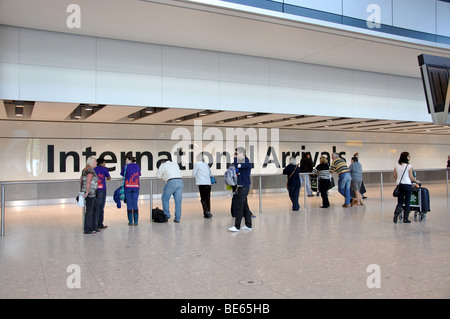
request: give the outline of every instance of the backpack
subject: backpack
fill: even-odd
[[[168,219],[167,218],[164,211],[160,209],[159,208],[159,207],[154,208],[156,209],[152,209],[152,218],[153,222],[159,223],[163,223],[167,222]]]
[[[224,181],[226,185],[232,186],[236,186],[237,184],[237,176],[235,167],[232,164],[225,172],[224,177]]]

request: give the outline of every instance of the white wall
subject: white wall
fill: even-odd
[[[313,159],[325,152],[330,154],[334,151],[345,152],[344,156],[349,162],[353,153],[359,152],[364,171],[392,170],[402,151],[408,151],[412,156],[412,166],[417,169],[441,169],[445,167],[450,148],[450,142],[447,136],[435,136],[412,134],[345,132],[303,130],[260,130],[249,128],[242,132],[232,128],[212,128],[204,127],[196,133],[193,127],[184,127],[164,125],[147,125],[49,122],[11,121],[0,121],[0,147],[3,151],[0,157],[1,181],[78,179],[81,171],[75,171],[73,156],[68,156],[67,160],[62,161],[60,154],[78,153],[80,170],[84,167],[87,154],[82,154],[89,149],[98,157],[103,153],[114,154],[115,162],[108,163],[107,167],[117,169],[111,173],[114,178],[120,178],[121,159],[129,152],[136,156],[138,152],[151,152],[153,169],[148,169],[149,160],[144,156],[141,164],[143,177],[155,177],[157,169],[157,162],[167,156],[157,155],[162,151],[171,153],[173,162],[179,159],[187,169],[182,172],[184,176],[191,176],[192,170],[188,168],[192,153],[193,159],[200,149],[214,154],[212,172],[216,175],[223,175],[226,163],[224,157],[217,161],[216,152],[227,151],[232,154],[235,147],[243,144],[250,153],[250,144],[253,148],[254,174],[281,174],[283,165],[283,151],[287,161],[293,153],[312,152]],[[273,147],[274,153],[267,160],[277,161],[281,165],[269,164],[264,168],[268,147]],[[182,147],[185,154],[178,158],[175,154],[177,147]],[[49,171],[49,159],[53,159],[54,171]],[[66,172],[60,169],[62,162],[66,165]],[[113,155],[105,155],[106,160],[113,160]],[[52,153],[48,153],[49,145],[53,146]],[[207,138],[207,133],[213,133],[212,137]],[[232,145],[226,145],[231,139]],[[220,161],[221,167],[216,166]]]
[[[171,107],[319,115],[422,121],[430,121],[420,79],[359,71],[264,58],[184,48],[83,36],[4,26],[0,26],[0,99],[27,100],[54,102],[84,103]]]

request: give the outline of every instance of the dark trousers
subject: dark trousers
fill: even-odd
[[[399,184],[400,195],[398,196],[398,200],[396,208],[397,211],[400,211],[402,208],[403,203],[405,206],[405,212],[409,212],[410,210],[410,202],[412,190],[412,185],[404,184]]]
[[[301,185],[299,183],[298,185],[288,186],[288,191],[290,199],[292,203],[292,209],[293,211],[297,211],[300,209],[299,200],[299,194]]]
[[[90,233],[93,231],[97,230],[98,216],[98,207],[96,198],[87,196],[85,199],[85,203],[86,203],[85,207],[84,226],[84,232],[86,233]]]
[[[319,177],[318,182],[318,191],[320,192],[322,200],[322,207],[325,208],[330,206],[330,204],[328,198],[328,190],[330,187],[330,180],[328,179],[320,179]]]
[[[199,190],[200,194],[200,199],[202,206],[204,215],[211,211],[210,199],[211,193],[211,185],[198,185]]]
[[[98,217],[97,228],[103,226],[104,216],[104,211],[106,200],[106,190],[104,189],[97,189],[96,197],[98,208]]]
[[[247,227],[252,228],[252,224],[251,213],[248,206],[247,196],[249,191],[249,186],[245,186],[241,187],[237,187],[233,197],[232,205],[232,209],[234,213],[235,221],[235,227],[240,230],[242,218],[246,219],[245,220],[245,224]]]

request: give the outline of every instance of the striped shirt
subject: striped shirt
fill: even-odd
[[[336,172],[339,176],[342,172],[343,173],[349,172],[348,166],[346,164],[345,160],[342,158],[336,158],[332,163],[330,170],[332,172]]]

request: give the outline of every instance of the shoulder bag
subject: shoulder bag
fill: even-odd
[[[405,173],[409,164],[407,164],[400,180],[399,184],[397,184],[393,192],[393,197],[399,197],[400,194],[399,185],[400,184]]]
[[[292,175],[296,172],[297,166],[297,164],[293,171],[289,176],[287,180],[286,187],[286,189],[290,189],[288,187],[289,178],[290,179]]]

